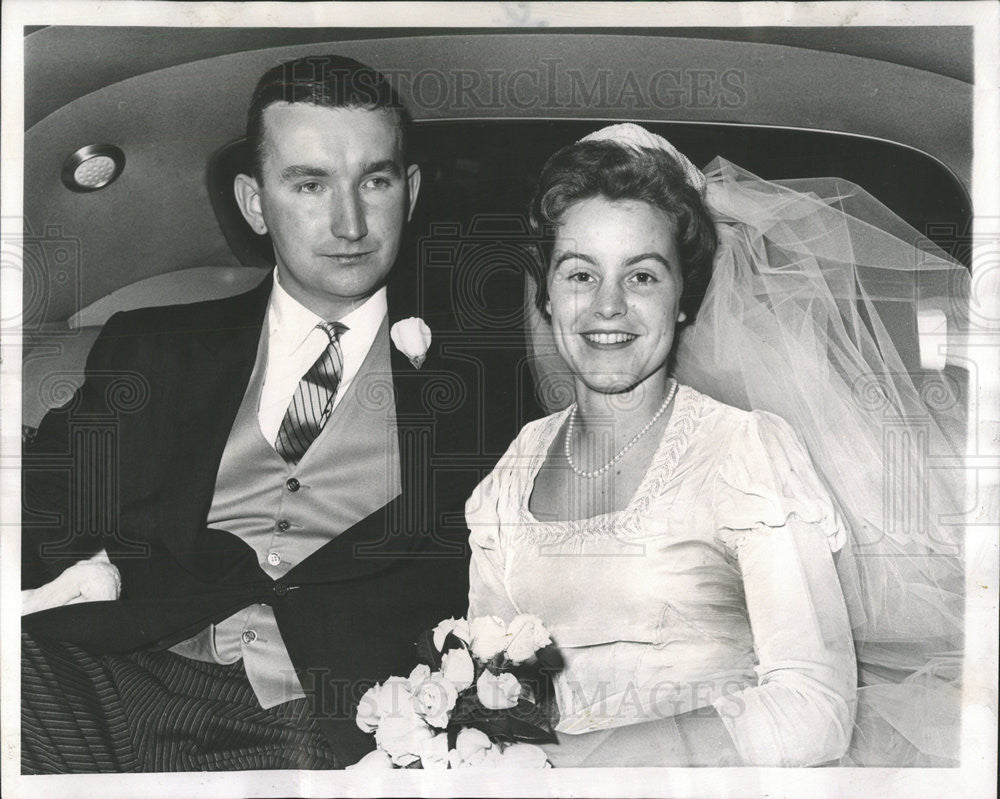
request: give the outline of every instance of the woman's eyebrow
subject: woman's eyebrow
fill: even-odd
[[[669,269],[672,267],[672,266],[669,260],[657,252],[646,252],[628,258],[625,262],[626,267],[647,260],[654,260],[659,262]]]
[[[567,260],[580,260],[593,265],[596,265],[596,260],[591,256],[575,251],[567,251],[557,256],[554,266],[557,267]]]

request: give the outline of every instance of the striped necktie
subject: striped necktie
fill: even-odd
[[[275,443],[275,450],[290,465],[296,465],[320,432],[330,416],[343,368],[343,357],[338,337],[349,328],[339,323],[323,322],[316,326],[323,330],[329,338],[329,345],[299,382],[295,393],[283,419]]]

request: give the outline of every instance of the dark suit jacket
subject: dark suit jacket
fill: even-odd
[[[24,461],[23,587],[39,586],[79,559],[105,546],[122,576],[123,590],[118,601],[79,604],[25,616],[22,627],[32,635],[74,642],[97,654],[168,647],[254,602],[270,603],[317,720],[345,762],[351,762],[374,745],[353,723],[357,700],[370,684],[391,674],[405,675],[416,663],[415,638],[444,617],[464,615],[467,605],[466,530],[462,513],[465,498],[501,454],[485,443],[488,432],[510,441],[522,421],[513,410],[501,420],[487,402],[495,402],[497,378],[509,394],[523,390],[519,380],[495,372],[519,368],[510,348],[499,367],[461,347],[461,337],[435,341],[421,370],[416,370],[394,347],[392,385],[396,393],[403,495],[338,536],[276,582],[260,570],[255,552],[235,535],[206,525],[220,459],[251,372],[271,285],[270,278],[253,291],[230,299],[117,314],[107,323],[89,357],[85,384],[69,404],[47,415]],[[390,322],[403,313],[390,290]],[[521,407],[518,396],[508,396],[507,408]]]

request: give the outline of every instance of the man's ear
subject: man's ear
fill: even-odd
[[[415,164],[410,164],[407,169],[407,179],[409,195],[409,205],[407,221],[411,220],[416,203],[419,191],[421,178],[419,165]]]
[[[249,225],[255,232],[262,235],[267,233],[267,228],[261,209],[260,190],[256,179],[246,174],[238,174],[234,181],[234,195],[241,212]]]

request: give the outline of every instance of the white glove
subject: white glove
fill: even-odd
[[[21,591],[22,601],[22,616],[54,607],[84,602],[108,600],[114,600],[119,597],[121,588],[121,578],[118,570],[109,560],[106,551],[102,550],[88,560],[79,562],[70,567],[52,581],[36,589],[29,589]]]

